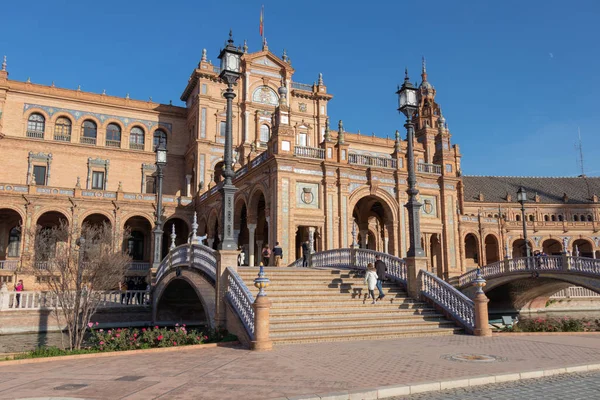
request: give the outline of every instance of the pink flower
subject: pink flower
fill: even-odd
[[[184,327],[186,327],[186,324],[181,325]]]
[[[142,328],[142,332],[146,332],[146,328]]]
[[[113,332],[110,330],[108,330],[107,333],[110,334]]]
[[[178,327],[179,325],[177,322],[175,326]]]
[[[100,329],[99,332],[102,332],[100,333],[104,332],[103,329]]]
[[[118,338],[120,337],[120,334],[118,334],[114,335]]]
[[[204,336],[203,339],[206,340],[208,339],[208,336]]]
[[[176,346],[177,346],[177,344],[174,340],[173,345]]]
[[[98,344],[103,345],[104,345],[104,341],[102,341]]]
[[[96,322],[95,325],[98,326],[99,324],[99,322]]]
[[[89,328],[92,328],[93,324],[94,323],[90,322],[87,324]]]
[[[157,326],[155,326],[154,329],[159,329],[159,327]]]
[[[200,337],[196,337],[197,340],[200,340]]]
[[[136,338],[138,336],[137,333],[134,333],[133,337]]]
[[[161,336],[157,336],[159,337],[157,338],[159,341],[163,339],[163,335],[159,335]]]

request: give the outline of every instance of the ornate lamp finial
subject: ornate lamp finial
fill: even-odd
[[[129,93],[126,93],[126,97],[124,98],[129,99],[130,99],[130,97]]]
[[[323,76],[323,75],[324,74],[320,73],[319,72],[318,85],[324,85]]]
[[[170,236],[171,240],[171,244],[169,250],[173,250],[176,246],[175,242],[176,236],[175,229],[175,225],[173,222],[172,227],[172,228]]]
[[[482,294],[484,293],[483,289],[486,285],[486,280],[482,277],[481,272],[481,270],[478,266],[476,274],[476,278],[473,282],[473,286],[474,286],[478,287],[476,293],[478,294]]]
[[[338,127],[338,144],[344,144],[345,142],[344,133],[343,124],[342,120],[339,120]]]
[[[4,55],[2,65],[2,71],[6,71],[7,67],[7,57],[8,56]]]
[[[287,63],[288,62],[288,58],[287,53],[285,48],[283,51],[282,58],[282,60]]]
[[[233,42],[232,30],[230,27],[229,36],[228,43],[232,45],[233,45],[234,41]]]
[[[81,91],[81,86],[79,83],[77,90],[77,91]]]
[[[323,136],[323,140],[324,138],[326,142],[330,142],[331,140],[331,133],[329,133],[329,118],[326,118],[325,121],[325,133]]]
[[[246,53],[248,53],[248,49],[247,40],[244,40],[243,48],[243,52]]]
[[[79,175],[77,178],[76,185],[75,187],[78,189],[81,189],[81,183]]]
[[[257,278],[255,278],[254,283],[255,287],[259,289],[259,294],[258,292],[257,297],[260,296],[266,296],[266,294],[265,289],[269,286],[270,280],[265,276],[264,269],[264,268],[261,262],[259,273]]]
[[[26,83],[31,83],[31,79],[32,78],[28,77]]]
[[[192,227],[192,243],[196,243],[197,241],[197,231],[198,227],[197,218],[197,212],[195,211],[194,213]]]
[[[207,51],[204,47],[202,50],[201,62],[206,62],[207,60]]]

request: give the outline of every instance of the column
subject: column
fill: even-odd
[[[384,251],[385,253],[389,253],[389,237],[385,236],[387,237],[384,237]]]
[[[260,264],[262,261],[262,246],[264,242],[263,240],[256,240],[256,244],[258,252],[257,255],[256,266],[260,265]]]
[[[240,229],[234,229],[233,234],[234,232],[234,240],[238,248],[239,248],[239,241]]]
[[[361,236],[360,241],[360,248],[364,248],[363,249],[367,248],[368,230],[360,230],[359,232]]]
[[[186,195],[187,197],[191,197],[191,184],[192,176],[191,174],[187,174],[186,177]]]
[[[249,230],[248,255],[249,259],[248,260],[248,266],[254,266],[255,264],[255,232],[257,225],[256,223],[248,223],[247,225]]]
[[[315,252],[314,247],[315,249],[314,242],[315,227],[310,227],[308,228],[309,244],[309,248],[310,254],[314,253]]]

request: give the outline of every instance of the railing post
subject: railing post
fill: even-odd
[[[569,260],[567,252],[563,252],[561,255],[562,267],[562,269],[566,271],[570,270]]]
[[[475,327],[473,332],[475,336],[491,336],[492,334],[490,327],[489,329],[488,306],[489,300],[482,289],[486,284],[486,282],[481,275],[479,267],[477,271],[477,276],[473,283],[473,285],[477,287],[477,291],[474,300],[474,307]]]
[[[254,339],[252,342],[252,350],[263,351],[272,350],[272,342],[269,337],[270,327],[270,311],[271,303],[266,294],[265,289],[268,287],[270,280],[266,277],[262,266],[261,265],[258,277],[254,279],[254,284],[259,290],[259,291],[253,304],[254,316]]]
[[[227,267],[228,267],[237,272],[237,258],[238,254],[237,250],[218,250],[216,256],[217,260],[216,273],[216,278],[215,303],[216,307],[215,318],[215,324],[219,327],[226,327],[226,306],[225,302],[226,300],[225,296],[228,288]]]
[[[9,303],[9,292],[6,283],[3,283],[0,289],[0,311],[8,309]]]
[[[407,291],[410,297],[417,300],[420,296],[420,288],[419,281],[418,277],[421,270],[427,270],[427,257],[406,257],[407,277],[406,276],[407,286]]]
[[[504,274],[508,274],[510,271],[510,258],[507,256],[506,256],[503,261],[503,272]]]

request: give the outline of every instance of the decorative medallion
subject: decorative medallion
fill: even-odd
[[[267,86],[261,86],[255,90],[252,96],[252,101],[256,103],[266,104],[276,106],[278,105],[278,97],[275,91]]]
[[[307,107],[306,103],[299,103],[298,108],[299,106],[299,111],[301,112],[305,112],[307,111]]]
[[[317,183],[296,182],[296,207],[300,208],[319,209],[319,184]]]
[[[308,187],[304,187],[301,199],[305,204],[311,204],[314,200],[314,195],[312,192],[312,188]]]
[[[443,355],[439,358],[451,361],[462,362],[490,363],[491,362],[502,362],[507,361],[507,358],[493,355],[480,354],[464,353],[460,353],[458,354]]]
[[[433,205],[431,201],[432,200],[425,200],[424,203],[424,212],[427,214],[431,214],[433,210]]]

